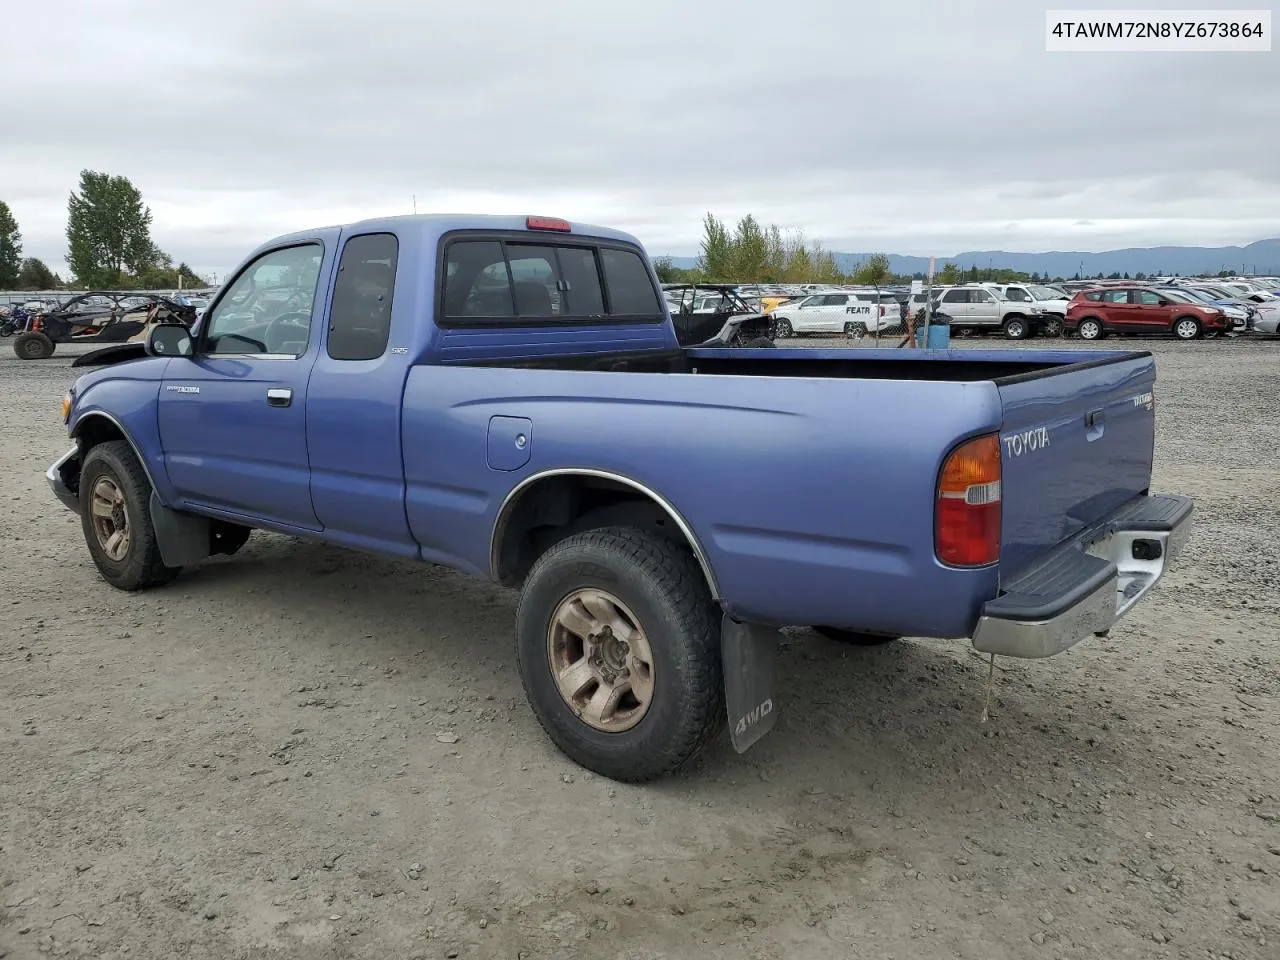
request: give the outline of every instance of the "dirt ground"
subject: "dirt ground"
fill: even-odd
[[[988,667],[961,643],[918,641],[855,651],[795,628],[780,658],[781,709],[777,729],[743,757],[722,738],[689,772],[655,785],[627,788],[587,774],[552,749],[527,707],[513,663],[513,593],[439,569],[373,558],[261,533],[235,558],[210,562],[160,591],[127,596],[96,577],[75,519],[50,496],[41,473],[67,444],[56,406],[73,377],[68,355],[24,364],[0,343],[0,944],[0,957],[202,958],[602,958],[628,960],[783,957],[883,959],[1280,958],[1280,543],[1280,342],[1144,343],[1159,355],[1157,489],[1195,496],[1199,522],[1184,563],[1112,633],[1045,662],[998,661],[990,720],[980,723]]]

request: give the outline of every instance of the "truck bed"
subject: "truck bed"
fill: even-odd
[[[960,350],[918,352],[891,348],[828,349],[784,348],[767,350],[722,348],[704,349],[696,348],[669,352],[591,353],[551,357],[481,358],[454,361],[462,365],[515,367],[527,369],[588,370],[645,373],[685,373],[713,375],[894,380],[917,380],[933,382],[969,382],[990,381],[1000,385],[1071,369],[1086,369],[1151,355],[1142,351],[1108,351],[1104,352],[1054,351]]]
[[[583,467],[626,478],[664,497],[691,522],[715,570],[725,604],[736,617],[767,623],[817,622],[925,636],[967,636],[980,611],[942,598],[991,596],[1059,543],[1148,489],[1155,415],[1133,398],[1146,396],[1154,383],[1154,361],[1146,353],[1041,351],[816,350],[797,348],[692,350],[679,352],[491,359],[410,368],[404,396],[405,513],[425,558],[487,574],[491,558],[482,550],[508,492],[531,475]],[[1004,456],[1001,559],[992,566],[962,570],[943,566],[934,555],[934,503],[941,460],[963,439],[999,432]],[[1084,421],[1101,409],[1110,422],[1091,432]],[[528,437],[517,454],[509,447],[516,435]],[[476,464],[488,461],[491,471],[477,474]]]

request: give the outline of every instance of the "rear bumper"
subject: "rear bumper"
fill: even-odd
[[[79,500],[76,494],[68,485],[65,479],[65,468],[79,457],[80,452],[78,446],[70,449],[50,466],[44,475],[53,493],[62,504],[70,510],[78,514],[80,510]]]
[[[1089,636],[1103,634],[1149,592],[1180,554],[1190,533],[1193,504],[1188,496],[1152,495],[1131,502],[1106,521],[1074,538],[1033,570],[1006,586],[1000,597],[985,604],[972,638],[973,647],[980,652],[1023,658],[1045,658],[1060,653]]]

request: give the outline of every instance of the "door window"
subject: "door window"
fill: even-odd
[[[1129,304],[1129,291],[1125,290],[1112,290],[1106,292],[1103,296],[1103,301],[1116,304]]]
[[[1143,305],[1152,306],[1164,305],[1165,301],[1159,294],[1151,291],[1138,291],[1137,294],[1139,303]]]
[[[969,302],[974,303],[989,303],[994,302],[995,298],[989,291],[983,290],[969,290],[970,298]]]
[[[329,357],[339,360],[371,360],[383,355],[388,343],[392,301],[398,255],[398,242],[394,234],[382,233],[352,237],[344,246],[330,312],[327,349]]]
[[[1028,302],[1031,298],[1027,292],[1019,288],[1008,288],[1005,292],[1006,298],[1012,301],[1023,302]]]
[[[969,302],[969,291],[963,290],[950,290],[943,297],[941,302],[946,303],[959,304]]]
[[[201,352],[213,354],[263,354],[300,356],[307,350],[312,312],[324,248],[320,243],[308,243],[267,252],[255,260],[238,275],[209,314],[201,336]]]

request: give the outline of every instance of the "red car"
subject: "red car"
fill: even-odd
[[[1087,340],[1099,339],[1110,333],[1135,334],[1172,334],[1181,340],[1193,340],[1207,333],[1217,333],[1231,329],[1231,322],[1220,309],[1175,300],[1154,289],[1137,286],[1110,287],[1081,291],[1069,302],[1065,320],[1065,330]]]

